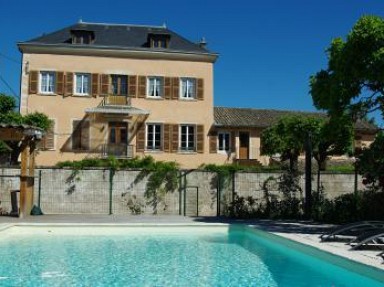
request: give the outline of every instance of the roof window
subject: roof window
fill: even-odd
[[[85,30],[71,30],[72,42],[72,44],[91,44],[94,42],[95,38],[94,32],[93,31]]]
[[[170,34],[166,33],[152,33],[148,34],[148,40],[150,48],[161,48],[165,49],[169,47],[170,38]]]

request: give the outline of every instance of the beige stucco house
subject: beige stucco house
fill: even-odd
[[[268,158],[260,156],[260,134],[263,129],[274,122],[262,118],[268,113],[253,109],[213,108],[213,72],[218,55],[208,50],[204,42],[194,43],[163,26],[142,26],[80,22],[55,32],[18,44],[22,57],[20,113],[25,114],[36,111],[45,113],[53,122],[52,129],[45,136],[36,159],[37,165],[55,165],[58,161],[79,160],[84,158],[113,156],[121,158],[150,155],[157,160],[176,161],[184,168],[195,168],[204,163],[222,163],[241,162],[268,164]]]

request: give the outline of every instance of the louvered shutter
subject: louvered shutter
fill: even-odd
[[[217,153],[217,132],[212,132],[209,137],[209,147],[210,153]]]
[[[56,94],[60,95],[64,95],[64,72],[56,72],[56,85],[55,90]]]
[[[110,90],[109,75],[105,74],[102,74],[100,78],[101,78],[101,90],[100,95],[103,96],[107,96],[109,94]]]
[[[142,123],[141,124],[137,131],[136,138],[136,151],[139,152],[143,152],[145,148],[145,125],[146,124]]]
[[[164,98],[169,100],[170,98],[171,100],[172,92],[172,87],[171,82],[172,84],[172,79],[169,77],[164,77]]]
[[[145,98],[146,96],[146,76],[139,76],[138,79],[139,83],[138,88],[138,97],[141,98]]]
[[[170,133],[171,125],[169,124],[164,124],[163,144],[163,151],[166,152],[170,152],[171,150],[171,146]]]
[[[172,143],[171,148],[171,152],[177,152],[179,149],[179,138],[178,134],[179,130],[179,126],[176,124],[175,124],[171,126],[171,139]]]
[[[81,149],[84,150],[89,150],[90,148],[90,122],[88,121],[82,121],[81,124]]]
[[[38,71],[30,71],[29,74],[29,94],[37,94],[38,92]]]
[[[236,152],[236,133],[233,131],[230,136],[231,136],[230,143],[231,141],[231,150],[232,152]]]
[[[55,123],[52,119],[50,128],[46,131],[43,137],[40,142],[39,142],[37,147],[42,150],[45,150],[54,149],[54,137]]]
[[[65,82],[65,96],[68,96],[73,95],[73,73],[69,72],[66,73]]]
[[[204,153],[204,126],[202,125],[198,125],[196,126],[197,130],[196,141],[197,139],[196,147],[196,151],[199,153]]]
[[[202,78],[198,78],[200,79],[197,79],[197,99],[199,100],[203,100],[204,98],[204,80]]]
[[[93,97],[97,97],[97,96],[99,93],[99,74],[91,74],[92,83],[91,88],[92,86],[92,92],[91,92]]]
[[[178,77],[174,77],[173,79],[172,77],[172,99],[176,100],[179,99],[179,81],[180,81]]]
[[[136,97],[137,95],[137,77],[136,75],[132,75],[128,77],[128,93],[130,97]]]

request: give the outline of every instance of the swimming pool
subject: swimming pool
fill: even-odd
[[[362,286],[366,287],[383,286],[384,276],[383,272],[374,268],[359,265],[345,259],[339,258],[267,233],[242,226],[218,226],[97,226],[46,226],[42,227],[22,226],[14,226],[0,232],[0,286]]]

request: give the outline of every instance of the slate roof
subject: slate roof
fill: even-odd
[[[23,42],[19,43],[20,44],[58,45],[70,47],[71,46],[78,45],[85,46],[89,48],[108,48],[142,50],[151,50],[156,49],[156,51],[162,50],[170,52],[173,51],[202,54],[215,54],[203,47],[186,39],[174,32],[163,26],[145,26],[120,24],[94,23],[80,22],[75,24],[54,32]],[[94,35],[94,41],[90,44],[71,44],[71,30],[93,31]],[[149,34],[164,34],[170,37],[168,48],[149,48],[148,37]]]
[[[220,127],[236,127],[259,128],[266,128],[277,122],[280,117],[291,115],[299,115],[319,117],[325,118],[328,116],[324,113],[316,112],[291,111],[285,110],[261,109],[243,108],[214,107],[214,116],[215,126]],[[354,129],[370,133],[374,133],[378,131],[378,127],[366,121],[358,120]]]

